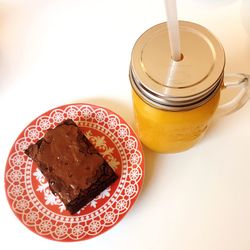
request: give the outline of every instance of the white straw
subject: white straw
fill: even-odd
[[[174,61],[180,61],[181,59],[180,40],[179,29],[179,25],[177,17],[177,13],[176,0],[165,0],[165,4],[167,17],[168,18],[167,22],[168,26],[169,40],[170,44],[171,56]]]

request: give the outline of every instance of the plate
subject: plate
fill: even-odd
[[[131,208],[138,196],[141,189],[144,175],[144,160],[142,147],[135,133],[125,121],[120,116],[105,108],[88,104],[70,104],[53,109],[43,114],[30,123],[20,134],[12,147],[8,157],[5,172],[5,188],[8,201],[13,212],[24,225],[32,231],[39,235],[53,240],[62,241],[72,241],[85,240],[97,236],[111,228],[119,222]],[[30,144],[35,142],[44,136],[46,130],[55,127],[64,120],[69,118],[74,120],[93,144],[119,176],[118,180],[83,208],[76,215],[71,215],[65,208],[57,196],[52,194],[44,177],[30,158],[25,155],[24,151]]]

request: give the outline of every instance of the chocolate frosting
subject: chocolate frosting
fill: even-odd
[[[38,166],[48,181],[51,189],[53,193],[57,193],[63,202],[66,204],[77,197],[81,191],[90,187],[92,183],[96,181],[105,172],[105,168],[103,167],[104,159],[95,149],[83,134],[74,122],[70,120],[69,119],[54,129],[49,129],[46,133],[43,139],[42,139],[35,144],[31,145],[26,152],[38,165]]]

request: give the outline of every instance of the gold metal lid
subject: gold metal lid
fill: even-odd
[[[179,109],[187,109],[191,106],[199,104],[210,96],[213,91],[217,88],[221,81],[223,74],[225,62],[225,57],[223,47],[213,34],[205,28],[197,24],[180,20],[179,24],[180,30],[181,48],[183,59],[177,62],[172,60],[170,50],[168,32],[166,23],[162,23],[152,27],[143,34],[135,43],[132,53],[130,69],[130,77],[132,86],[141,97],[152,103],[161,107],[174,110]]]

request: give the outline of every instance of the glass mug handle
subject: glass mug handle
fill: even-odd
[[[220,102],[215,114],[215,118],[216,118],[230,114],[238,110],[243,106],[244,106],[250,97],[250,75],[238,73],[234,73],[236,74],[225,74],[224,78],[224,82],[222,86]],[[226,90],[235,90],[233,89],[238,89],[238,93],[235,95],[228,101],[224,103],[221,103],[223,98],[226,94]]]

